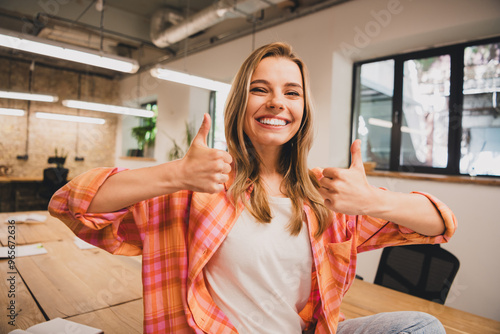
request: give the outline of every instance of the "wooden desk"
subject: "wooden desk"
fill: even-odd
[[[46,212],[35,212],[49,216],[44,223],[15,225],[16,246],[41,242],[48,254],[20,257],[15,258],[15,269],[10,268],[8,260],[0,260],[0,333],[7,333],[15,329],[26,329],[35,324],[57,317],[65,318],[80,323],[103,329],[106,334],[115,333],[142,333],[143,319],[141,265],[140,257],[115,256],[97,248],[83,250],[77,247],[73,241],[75,236],[62,222],[53,218]],[[33,212],[12,212],[0,214],[0,242],[4,245],[8,244],[8,224],[4,223],[6,217],[22,214],[28,214]],[[9,310],[4,306],[14,302],[16,306],[16,317],[15,326],[9,325]],[[15,297],[9,295],[10,283],[7,279],[15,277]]]
[[[402,311],[422,311],[433,315],[440,320],[446,330],[447,334],[482,333],[480,334],[496,333],[500,333],[500,322],[455,309],[450,307],[416,297],[364,281],[356,279],[345,297],[341,306],[341,310],[348,319],[375,314],[383,312]]]
[[[5,176],[0,176],[0,183],[19,182],[40,182],[44,179],[41,177],[37,178],[31,177],[25,177]]]
[[[47,211],[31,211],[29,212],[16,212],[0,213],[0,244],[3,246],[7,246],[8,235],[8,225],[10,224],[5,223],[9,217],[17,216],[25,214],[38,214],[43,215],[47,218],[45,222],[37,223],[16,223],[15,226],[15,240],[17,245],[21,245],[51,241],[60,241],[66,239],[73,239],[75,234],[63,223],[50,215]]]
[[[57,317],[63,318],[97,310],[130,301],[142,299],[141,263],[135,259],[122,256],[114,256],[98,248],[83,250],[79,249],[71,240],[44,242],[43,244],[48,253],[41,255],[17,258],[16,265],[23,280],[35,297],[47,316],[51,319]]]
[[[112,333],[121,334],[125,333],[130,334],[143,334],[143,301],[140,299],[103,309],[67,318],[69,320],[79,323],[102,329],[105,334]]]
[[[45,321],[44,316],[16,270],[9,268],[7,260],[0,260],[0,333],[7,333],[12,330],[17,328],[24,329],[41,322]],[[11,314],[18,314],[17,316],[13,316],[15,320],[15,326],[9,325]]]

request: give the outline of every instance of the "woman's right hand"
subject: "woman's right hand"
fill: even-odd
[[[207,147],[207,137],[211,127],[211,119],[209,114],[205,113],[203,121],[197,134],[193,140],[185,156],[180,161],[180,173],[182,176],[181,180],[183,189],[199,192],[212,193],[217,193],[224,190],[224,183],[228,181],[231,168],[232,158],[230,154],[225,151]]]

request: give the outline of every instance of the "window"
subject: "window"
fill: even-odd
[[[229,91],[219,91],[211,93],[211,109],[213,134],[212,143],[211,147],[222,150],[227,150],[227,145],[225,136],[224,125],[224,109],[226,101],[228,97]]]
[[[472,175],[500,176],[500,38],[456,45],[361,62],[354,64],[353,114],[353,139],[362,138],[362,152],[364,161],[372,161],[377,163],[376,169],[383,170],[460,175]]]

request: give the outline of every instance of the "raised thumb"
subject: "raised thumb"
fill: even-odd
[[[205,146],[207,146],[207,139],[211,126],[211,118],[209,114],[205,112],[203,121],[201,125],[197,134],[193,140],[194,143],[201,144]]]
[[[356,139],[351,146],[351,164],[350,168],[360,168],[364,169],[362,157],[361,146],[361,139]]]

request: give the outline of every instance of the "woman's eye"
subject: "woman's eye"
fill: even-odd
[[[266,92],[264,88],[259,87],[255,87],[253,88],[249,91],[254,92],[265,93]]]
[[[299,96],[301,95],[297,92],[295,91],[290,91],[286,93],[286,95]]]

